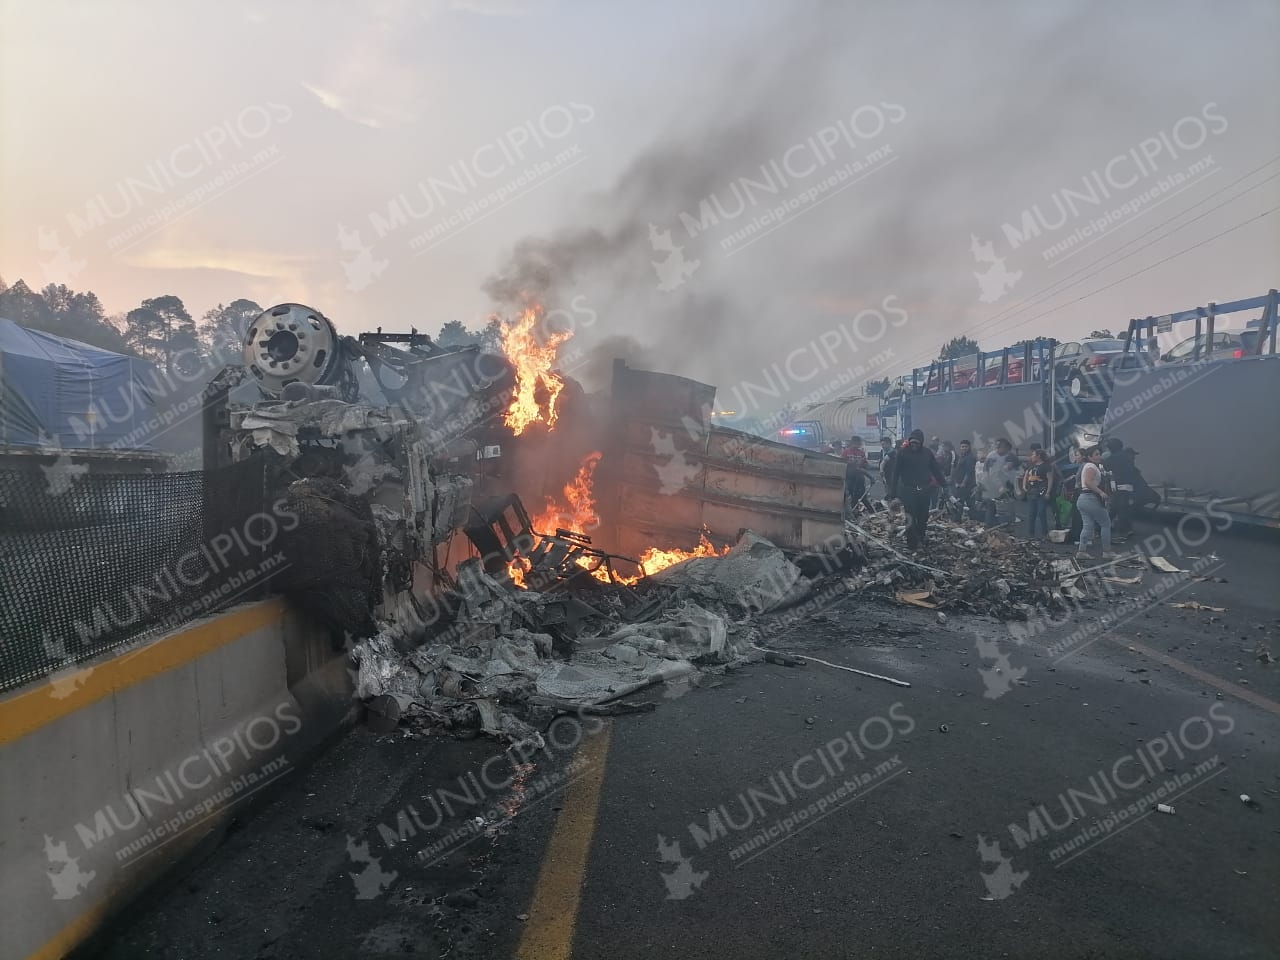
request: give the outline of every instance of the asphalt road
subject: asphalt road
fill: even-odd
[[[513,770],[490,742],[427,742],[354,732],[248,816],[207,859],[151,897],[103,942],[103,957],[480,957],[1046,957],[1259,958],[1280,956],[1280,663],[1262,663],[1260,649],[1280,655],[1280,609],[1273,583],[1280,549],[1271,538],[1232,533],[1163,553],[1185,570],[1197,562],[1228,582],[1183,582],[1131,567],[1115,601],[1092,602],[1041,631],[953,615],[942,625],[927,611],[848,598],[777,640],[774,646],[908,681],[906,689],[814,663],[796,669],[762,663],[661,693],[655,713],[600,722],[561,721],[545,754]],[[1191,599],[1225,612],[1172,608]]]

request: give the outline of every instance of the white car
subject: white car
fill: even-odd
[[[1077,450],[1084,450],[1094,446],[1101,446],[1103,426],[1099,423],[1075,424],[1071,429],[1070,442]]]

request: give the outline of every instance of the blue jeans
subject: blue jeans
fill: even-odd
[[[1049,500],[1039,496],[1028,496],[1028,521],[1029,527],[1027,535],[1030,539],[1047,536],[1049,528],[1048,518]]]
[[[1077,507],[1082,517],[1082,529],[1078,546],[1078,552],[1087,552],[1092,544],[1095,527],[1101,531],[1102,552],[1110,552],[1112,548],[1111,541],[1111,520],[1105,504],[1096,494],[1086,492],[1080,494],[1077,500]]]

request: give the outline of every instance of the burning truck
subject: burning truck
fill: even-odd
[[[205,467],[264,458],[268,502],[283,500],[300,521],[278,544],[290,561],[273,585],[326,627],[351,657],[357,694],[382,718],[412,718],[433,728],[479,728],[510,739],[537,738],[519,708],[610,703],[622,693],[748,655],[750,643],[741,618],[794,600],[816,570],[803,556],[836,556],[844,547],[842,467],[826,458],[709,423],[716,388],[680,377],[631,369],[616,360],[610,394],[595,397],[557,369],[557,354],[572,334],[555,328],[536,305],[501,324],[501,349],[445,348],[418,332],[342,335],[322,312],[287,302],[263,311],[244,336],[242,362],[219,373],[205,395]]]

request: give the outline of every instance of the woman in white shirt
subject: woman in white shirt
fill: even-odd
[[[1103,559],[1113,559],[1116,555],[1111,548],[1111,522],[1106,503],[1110,496],[1103,483],[1101,450],[1095,446],[1084,451],[1084,462],[1080,471],[1080,492],[1076,504],[1082,519],[1082,529],[1078,543],[1077,558],[1086,558],[1093,539],[1095,526],[1100,532]]]

